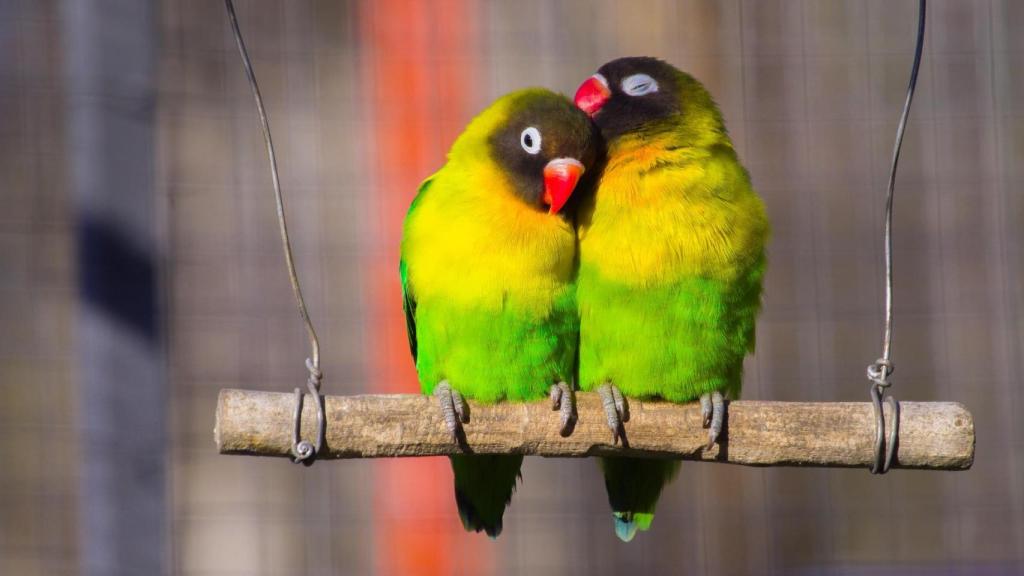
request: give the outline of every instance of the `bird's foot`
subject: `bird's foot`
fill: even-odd
[[[452,389],[447,380],[442,380],[435,388],[433,394],[439,401],[441,412],[447,428],[455,442],[458,442],[462,433],[463,435],[462,423],[469,422],[468,411],[465,402],[461,394],[456,390]]]
[[[560,382],[551,386],[550,391],[550,397],[552,404],[552,410],[556,410],[560,412],[560,435],[566,437],[570,435],[577,419],[576,398],[573,390],[571,386],[564,382]]]
[[[714,446],[722,429],[724,419],[725,407],[724,397],[720,391],[715,391],[710,393],[706,393],[700,397],[701,411],[704,428],[708,428],[709,439],[706,449],[709,450]]]
[[[628,405],[624,397],[619,389],[611,383],[607,383],[597,387],[597,392],[601,399],[605,412],[608,426],[612,430],[613,438],[613,445],[621,439],[624,445],[626,445],[626,440],[623,423],[629,421],[629,416]]]

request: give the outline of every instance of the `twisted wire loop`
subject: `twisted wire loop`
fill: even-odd
[[[926,15],[926,0],[920,0],[915,53],[903,108],[897,129],[888,183],[884,233],[885,253],[885,321],[882,356],[867,368],[867,377],[872,382],[870,391],[875,417],[875,455],[871,470],[872,474],[885,474],[889,469],[897,449],[899,422],[899,404],[891,395],[886,398],[892,410],[892,425],[886,442],[885,425],[882,403],[885,390],[891,386],[889,379],[894,369],[891,358],[893,323],[893,278],[892,233],[893,197],[897,167],[904,134],[916,86],[923,50]]]
[[[281,190],[276,158],[268,118],[249,55],[241,33],[232,0],[225,0],[225,6],[247,78],[255,100],[270,166],[280,237],[290,282],[300,315],[304,323],[310,343],[311,357],[305,360],[308,373],[307,390],[315,398],[318,423],[316,444],[301,440],[301,419],[303,403],[303,395],[300,388],[295,388],[296,402],[292,450],[293,462],[311,465],[323,447],[326,430],[326,419],[324,401],[319,392],[323,375],[320,369],[320,351],[319,342],[304,300],[295,266],[289,237],[283,196]]]
[[[293,431],[292,450],[293,462],[310,466],[315,460],[317,455],[321,453],[325,441],[326,423],[324,399],[320,393],[320,388],[322,377],[322,373],[311,358],[306,358],[306,365],[309,375],[307,382],[307,389],[309,393],[315,400],[318,423],[318,430],[315,444],[301,439],[301,419],[304,397],[303,391],[298,387],[294,388],[295,400],[294,427]]]
[[[871,474],[885,474],[890,468],[897,448],[899,428],[899,404],[892,395],[885,398],[889,404],[892,417],[888,437],[885,437],[885,423],[882,405],[884,391],[892,385],[889,379],[894,370],[891,361],[881,358],[867,367],[867,378],[873,382],[870,391],[876,424],[875,429],[875,455],[871,469]]]

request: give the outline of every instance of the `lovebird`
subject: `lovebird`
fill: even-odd
[[[577,296],[580,313],[579,388],[600,393],[614,441],[622,439],[628,419],[628,397],[683,403],[699,399],[711,449],[721,431],[726,397],[739,397],[744,356],[755,348],[755,323],[760,307],[769,226],[763,202],[758,197],[726,131],[720,111],[706,89],[696,79],[659,59],[632,56],[607,63],[579,86],[574,102],[595,120],[607,148],[607,161],[593,194],[583,200],[578,214],[579,264]],[[601,463],[617,536],[626,542],[650,527],[661,490],[678,473],[679,461],[603,458]]]
[[[422,183],[405,219],[401,249],[400,274],[409,341],[423,393],[436,396],[447,428],[457,443],[463,438],[462,423],[469,421],[464,398],[484,403],[532,401],[549,395],[561,415],[561,434],[569,434],[575,415],[574,377],[578,334],[578,320],[575,293],[576,236],[573,219],[575,201],[570,202],[584,172],[598,160],[600,148],[596,127],[567,97],[542,89],[525,89],[500,98],[474,119],[452,145],[445,165]],[[456,503],[465,529],[497,537],[502,529],[502,518],[520,476],[522,455],[452,455]]]

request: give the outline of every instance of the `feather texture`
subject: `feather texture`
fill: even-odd
[[[514,187],[524,180],[542,186],[543,171],[508,174],[499,155],[519,151],[519,133],[513,130],[514,141],[494,143],[495,135],[504,133],[511,116],[557,114],[547,125],[568,126],[570,135],[545,134],[548,147],[559,141],[589,146],[592,129],[585,116],[563,97],[544,90],[526,90],[503,97],[473,120],[454,144],[444,167],[424,182],[406,217],[401,250],[400,276],[410,344],[423,393],[430,394],[443,379],[464,396],[485,403],[534,400],[544,397],[553,383],[573,381],[578,327],[574,286],[576,235],[568,220],[529,203],[530,192]],[[501,531],[503,514],[517,483],[523,456],[452,456],[456,501],[464,527],[496,537]]]
[[[765,263],[764,248],[768,227],[762,203],[753,192],[747,177],[730,146],[718,145],[702,154],[662,150],[657,164],[610,163],[593,198],[581,207],[578,294],[581,320],[580,385],[587,391],[610,380],[626,395],[686,402],[712,390],[727,390],[735,397],[740,392],[743,357],[754,347],[754,325],[759,308]],[[658,143],[648,143],[647,148],[658,148]]]
[[[726,133],[720,114],[709,94],[695,79],[658,60],[640,58],[618,60],[600,69],[610,82],[641,69],[657,75],[659,84],[676,88],[675,99],[659,96],[661,101],[643,104],[617,93],[609,107],[626,118],[604,118],[611,133],[607,163],[594,195],[581,205],[578,230],[580,258],[577,295],[580,313],[579,384],[584,391],[611,382],[627,396],[686,403],[716,389],[737,398],[741,390],[743,359],[754,347],[756,317],[760,308],[768,224],[763,204],[754,191]],[[619,537],[626,540],[649,527],[659,495],[678,470],[678,462],[609,458],[601,463]]]

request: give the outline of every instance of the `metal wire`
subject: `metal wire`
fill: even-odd
[[[305,360],[308,373],[307,388],[317,404],[318,432],[315,446],[301,439],[302,390],[295,387],[296,401],[295,424],[292,449],[294,461],[310,465],[323,447],[326,428],[325,406],[320,393],[322,374],[320,367],[320,352],[319,341],[306,307],[295,267],[287,226],[284,202],[279,179],[276,157],[271,135],[268,118],[252,65],[239,26],[232,0],[225,0],[225,5],[245,71],[255,100],[260,120],[271,171],[280,235],[289,277],[300,315],[305,325],[311,348],[311,357]]]
[[[881,357],[867,367],[867,378],[872,381],[871,394],[876,422],[875,458],[871,470],[872,474],[883,474],[889,470],[897,447],[899,422],[899,403],[891,396],[886,397],[892,409],[892,425],[886,443],[884,417],[882,407],[882,398],[886,389],[893,384],[888,380],[895,369],[891,359],[891,350],[893,327],[893,276],[892,231],[893,198],[896,173],[905,129],[916,86],[923,49],[926,15],[926,0],[920,0],[918,24],[915,54],[905,100],[896,135],[888,184],[884,231],[886,276],[885,281],[885,324]]]

